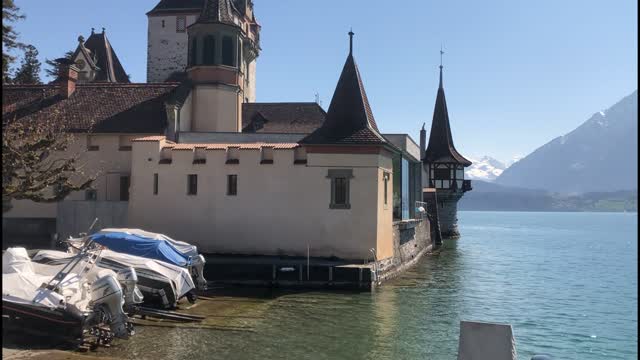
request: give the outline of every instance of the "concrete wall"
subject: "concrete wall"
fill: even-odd
[[[120,199],[120,176],[128,176],[131,172],[131,151],[126,148],[132,145],[131,139],[141,137],[150,134],[94,134],[90,135],[78,134],[73,142],[62,156],[69,157],[75,157],[79,159],[78,163],[84,173],[88,176],[97,175],[97,178],[92,187],[97,190],[97,201],[116,201]],[[3,214],[3,218],[55,218],[57,214],[57,205],[53,203],[46,204],[33,202],[26,200],[12,202],[13,208],[8,212]],[[85,192],[77,192],[69,195],[66,200],[85,200]],[[89,146],[98,146],[98,151],[86,151]]]
[[[199,132],[241,132],[241,106],[242,100],[238,93],[236,88],[224,85],[215,85],[197,85],[193,90],[192,110],[193,117],[191,130]]]
[[[132,195],[129,204],[129,226],[143,228],[196,244],[202,252],[221,253],[305,256],[310,245],[310,256],[364,259],[370,256],[369,248],[381,248],[380,256],[392,256],[391,207],[381,209],[380,186],[383,171],[391,172],[391,160],[383,154],[307,154],[307,165],[294,165],[294,149],[273,150],[273,164],[261,164],[261,150],[238,150],[239,165],[225,165],[227,155],[225,150],[210,150],[200,151],[206,159],[206,164],[193,164],[195,151],[170,150],[171,164],[158,164],[161,142],[134,142],[133,160]],[[330,209],[331,184],[327,177],[329,169],[352,169],[354,178],[350,182],[350,209]],[[238,196],[226,195],[227,177],[230,173],[238,176]],[[196,196],[187,195],[187,174],[198,174],[198,192]],[[153,195],[153,173],[159,175],[159,194]]]
[[[95,225],[92,232],[104,228],[111,227],[113,228],[126,227],[128,203],[120,201],[62,201],[57,204],[57,210],[58,214],[56,222],[57,232],[60,240],[66,239],[70,236],[78,236],[79,233],[86,232],[97,217],[98,220]]]
[[[187,65],[188,55],[188,39],[187,32],[176,32],[176,15],[156,16],[148,16],[147,73],[147,82],[163,82],[172,73],[176,71],[184,71]],[[187,27],[196,21],[198,14],[188,14],[186,18]],[[162,25],[164,20],[164,28]]]

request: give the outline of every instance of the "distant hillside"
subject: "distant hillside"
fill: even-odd
[[[494,181],[499,184],[527,188],[539,188],[560,193],[582,193],[598,191],[637,190],[638,135],[637,90],[604,112],[599,112],[569,134],[559,137],[544,145],[508,168]]]
[[[480,181],[473,181],[473,191],[466,193],[459,203],[459,210],[498,211],[568,211],[617,212],[637,212],[637,191],[626,191],[589,193],[573,196],[549,192],[545,190],[537,190],[511,187]]]

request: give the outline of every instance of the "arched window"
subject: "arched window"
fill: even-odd
[[[222,40],[222,63],[223,65],[234,66],[234,62],[233,56],[234,58],[233,43],[233,39],[229,36],[224,36]]]
[[[197,54],[197,39],[198,38],[194,37],[191,42],[191,48],[190,61],[191,65],[197,65],[199,64]]]
[[[213,65],[215,61],[215,39],[213,35],[209,35],[204,38],[203,51],[203,63],[206,65]]]

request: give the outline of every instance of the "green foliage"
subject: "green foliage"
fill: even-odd
[[[89,187],[95,179],[95,176],[86,176],[83,172],[83,166],[78,163],[79,156],[65,152],[75,137],[65,131],[63,120],[54,114],[45,121],[24,121],[3,119],[2,134],[2,185],[3,213],[9,209],[11,200],[30,200],[36,202],[55,202],[63,199],[72,192],[83,190]]]
[[[27,45],[26,47],[25,54],[21,66],[18,70],[13,80],[13,84],[41,84],[40,75],[39,77],[40,72],[41,64],[38,58],[38,52],[36,48],[32,45]]]
[[[45,63],[49,68],[45,68],[45,73],[50,77],[54,79],[53,81],[57,81],[59,74],[59,68],[60,64],[54,59],[47,59],[46,58]],[[75,52],[70,50],[70,51],[65,52],[65,54],[61,58],[72,59]]]
[[[11,80],[9,74],[11,65],[15,61],[15,57],[8,53],[12,50],[18,48],[24,48],[24,44],[18,41],[18,34],[12,25],[17,21],[25,18],[25,16],[20,13],[20,9],[15,5],[13,0],[3,0],[2,15],[2,44],[3,48],[2,55],[2,83],[9,83]]]

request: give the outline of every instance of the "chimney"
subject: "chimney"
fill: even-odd
[[[78,70],[75,66],[73,61],[69,59],[64,58],[60,58],[55,60],[59,65],[59,72],[58,76],[59,86],[59,94],[65,99],[71,96],[71,95],[75,90],[78,77]]]
[[[425,156],[426,148],[426,131],[424,127],[425,126],[424,122],[422,128],[420,131],[420,160],[423,160]]]

